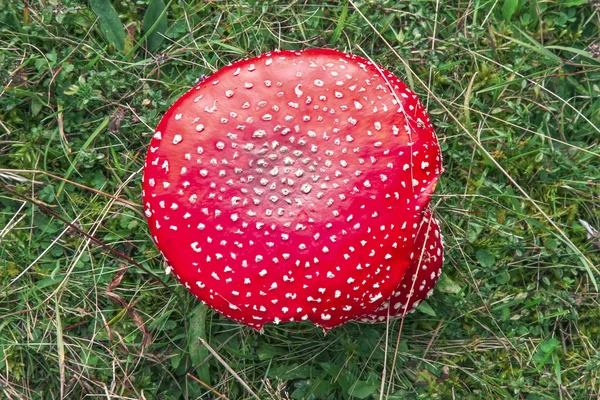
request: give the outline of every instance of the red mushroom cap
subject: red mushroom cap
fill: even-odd
[[[432,295],[434,287],[442,271],[443,263],[443,240],[438,222],[428,209],[420,225],[414,248],[417,253],[399,285],[390,298],[386,301],[373,313],[366,314],[357,320],[364,322],[385,322],[388,318],[401,317],[407,313],[412,311],[424,300]]]
[[[299,52],[284,51],[269,53],[226,66],[182,96],[164,115],[151,141],[144,172],[143,199],[152,237],[180,281],[197,297],[224,315],[258,329],[268,322],[309,320],[327,329],[375,310],[392,294],[409,266],[418,228],[442,168],[438,142],[427,114],[417,98],[398,78],[363,58],[331,50],[318,49]]]

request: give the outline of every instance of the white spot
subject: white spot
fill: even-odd
[[[199,253],[203,250],[198,246],[198,242],[194,242],[191,244],[191,248],[197,253]]]
[[[375,302],[383,297],[381,293],[380,293],[375,296],[370,297],[370,301],[371,303]]]

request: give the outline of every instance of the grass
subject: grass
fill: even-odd
[[[600,297],[599,293],[600,229],[600,5],[598,1],[563,0],[295,1],[169,1],[163,13],[160,1],[152,1],[153,12],[147,12],[149,1],[113,0],[123,32],[110,31],[107,14],[94,8],[103,1],[0,0],[0,267],[0,397],[10,399],[106,398],[115,399],[485,399],[600,399]],[[261,335],[203,308],[170,276],[165,276],[162,259],[150,240],[140,205],[141,167],[154,126],[171,103],[201,77],[232,61],[276,48],[296,49],[328,46],[367,56],[401,76],[427,105],[443,148],[445,171],[433,202],[446,239],[446,270],[432,299],[404,321],[381,325],[347,324],[324,336],[318,328],[303,324],[268,326]]]

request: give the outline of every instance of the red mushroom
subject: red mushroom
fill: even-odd
[[[421,222],[415,243],[413,257],[413,261],[406,272],[402,280],[390,298],[381,305],[375,312],[366,314],[357,320],[363,322],[384,322],[389,318],[400,317],[414,310],[422,301],[431,296],[434,287],[442,271],[443,261],[443,240],[438,222],[428,210]]]
[[[266,322],[309,320],[327,329],[375,311],[395,290],[410,264],[418,229],[442,169],[439,146],[430,121],[417,96],[395,76],[363,58],[331,50],[275,51],[229,65],[201,82],[175,102],[158,125],[146,159],[143,184],[143,202],[152,237],[178,279],[198,298],[224,315],[260,330]]]

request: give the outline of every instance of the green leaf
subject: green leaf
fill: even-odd
[[[443,293],[447,293],[454,294],[459,293],[462,289],[461,287],[452,280],[445,274],[442,274],[442,275],[439,279],[436,285],[436,289],[441,292]]]
[[[558,241],[552,238],[548,238],[544,240],[544,247],[548,250],[553,251],[557,250],[559,244]]]
[[[334,381],[336,383],[340,386],[345,393],[349,392],[351,388],[357,380],[356,376],[341,366],[330,362],[323,362],[319,364],[327,374],[329,374]]]
[[[435,312],[431,307],[426,301],[423,301],[416,309],[423,313],[432,317],[436,317],[437,316]]]
[[[261,344],[258,348],[256,352],[258,356],[259,360],[263,361],[269,359],[273,358],[278,355],[282,355],[286,353],[283,349],[279,348],[276,347],[265,343],[266,344]]]
[[[198,368],[197,373],[199,379],[206,383],[210,383],[209,363],[204,362],[210,354],[208,350],[197,338],[201,337],[207,341],[206,328],[206,324],[207,306],[203,304],[199,304],[192,312],[189,321],[188,338],[190,358],[193,366]]]
[[[504,284],[509,282],[511,278],[510,274],[507,272],[505,271],[496,276],[496,282],[500,284]]]
[[[41,289],[51,286],[54,286],[60,283],[64,280],[64,275],[60,275],[59,277],[47,277],[42,279],[36,283],[36,288]]]
[[[468,232],[468,240],[470,243],[474,243],[477,239],[481,233],[483,229],[481,225],[473,223],[474,224],[470,224]]]
[[[147,47],[148,51],[153,52],[161,45],[164,40],[164,35],[168,27],[165,6],[164,2],[161,0],[151,0],[143,20],[143,29],[147,37]]]
[[[313,376],[317,376],[320,374],[320,370],[309,365],[285,364],[283,365],[277,365],[270,368],[267,374],[270,377],[274,377],[283,380],[291,380],[303,378],[309,378]]]
[[[488,268],[492,267],[495,263],[495,258],[488,250],[484,249],[481,249],[477,251],[475,255],[477,260],[482,267]]]
[[[502,8],[502,12],[504,20],[507,21],[511,19],[517,8],[518,4],[518,0],[505,0]]]
[[[541,351],[545,353],[549,353],[553,351],[559,346],[559,340],[555,338],[551,338],[541,342],[539,347]]]
[[[292,399],[297,400],[306,399],[306,393],[309,388],[310,388],[309,383],[308,381],[301,381],[296,383],[295,384],[295,390],[292,392],[291,397]]]
[[[357,381],[353,387],[348,394],[356,398],[360,399],[364,399],[373,394],[377,390],[377,386],[374,382],[364,381]]]
[[[315,400],[320,399],[324,396],[331,392],[331,386],[329,382],[321,380],[306,380],[294,383],[295,390],[291,393],[291,398],[297,400]]]
[[[56,63],[57,59],[57,54],[55,50],[53,50],[46,54],[47,59],[53,64]]]
[[[431,372],[424,368],[420,370],[415,372],[416,376],[415,378],[415,382],[416,384],[426,386],[424,385],[434,386],[436,382],[436,376],[431,373]]]
[[[547,362],[554,352],[559,346],[560,342],[555,338],[550,338],[540,343],[536,353],[533,358],[537,365],[536,371],[539,371]]]
[[[47,203],[52,203],[55,201],[56,197],[53,186],[48,185],[43,188],[39,193],[39,198]]]
[[[101,29],[105,35],[108,42],[114,45],[119,50],[124,51],[125,35],[124,29],[118,14],[112,5],[109,0],[90,0],[90,6],[99,19]]]

